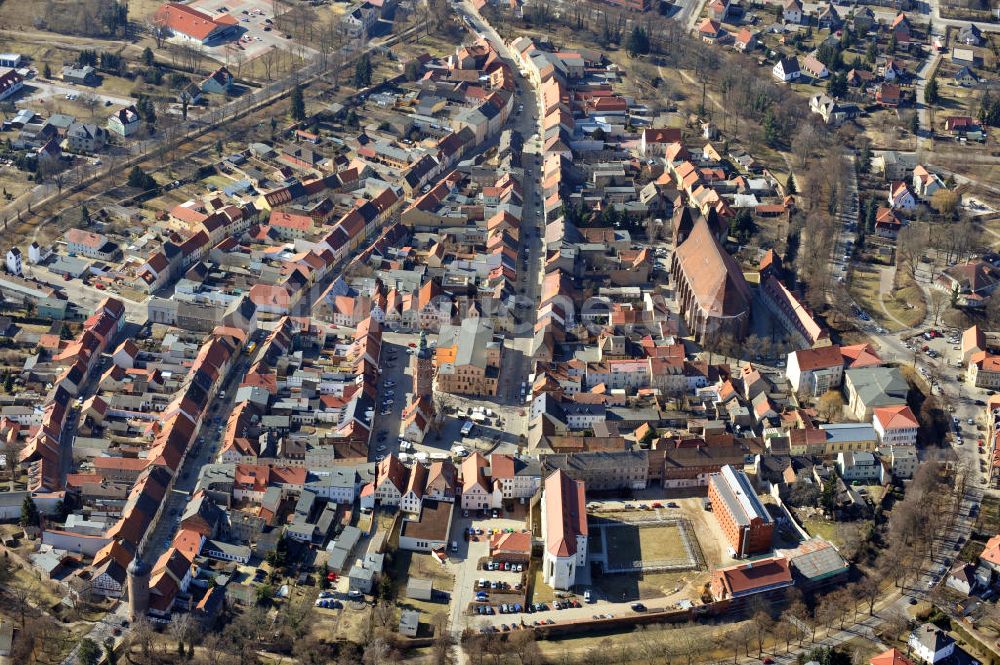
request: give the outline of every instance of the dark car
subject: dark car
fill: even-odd
[[[640,603],[634,603],[630,606],[633,611],[640,612],[645,612],[647,609],[644,604]]]

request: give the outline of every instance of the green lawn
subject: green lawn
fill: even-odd
[[[836,523],[822,519],[812,518],[803,522],[803,525],[809,534],[815,537],[821,537],[831,542],[836,541]]]

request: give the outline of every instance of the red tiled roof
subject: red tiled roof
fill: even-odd
[[[782,557],[769,558],[718,570],[716,574],[730,595],[738,595],[745,594],[777,584],[791,584],[791,572],[788,560]]]
[[[545,480],[543,494],[547,514],[545,540],[546,547],[551,554],[558,557],[574,556],[577,551],[577,536],[588,536],[588,527],[585,506],[585,487],[583,481],[573,480],[561,470],[557,470]]]
[[[894,648],[890,649],[870,659],[870,665],[914,665],[911,661],[898,650]]]
[[[795,354],[800,371],[809,371],[841,365],[843,361],[840,347],[835,345],[830,346],[806,349],[796,351]]]
[[[879,407],[874,409],[874,417],[878,419],[884,430],[888,430],[901,428],[906,429],[919,427],[919,423],[909,406],[903,405]]]
[[[182,33],[198,40],[204,40],[215,31],[228,25],[234,25],[234,20],[224,21],[220,19],[215,20],[208,15],[191,7],[177,3],[165,3],[156,13],[158,20],[172,31]]]

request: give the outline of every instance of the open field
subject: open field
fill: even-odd
[[[450,595],[454,587],[454,577],[447,568],[435,562],[431,555],[397,549],[392,555],[392,565],[390,575],[393,580],[394,592],[398,605],[405,609],[415,609],[421,611],[423,622],[429,622],[435,614],[446,614],[448,610],[447,601],[424,601],[406,597],[406,587],[409,580],[415,578],[432,580],[435,593],[442,592]]]
[[[686,559],[687,553],[684,547],[680,528],[675,525],[663,525],[639,527],[625,523],[600,524],[600,530],[607,542],[607,554],[611,568],[628,567],[639,560],[650,561]]]
[[[820,518],[811,518],[804,521],[803,525],[810,535],[823,538],[831,542],[836,542],[836,526],[833,522]]]
[[[891,297],[884,298],[884,304],[887,311],[898,320],[910,327],[916,327],[926,318],[927,307],[923,290],[917,285],[906,270],[897,270],[897,277],[900,287],[892,292]]]
[[[587,662],[586,655],[600,649],[612,662],[624,665],[638,665],[653,662],[666,662],[668,652],[682,657],[695,653],[699,662],[722,662],[735,656],[731,644],[739,645],[739,640],[732,638],[749,623],[747,621],[716,626],[694,623],[671,625],[657,625],[617,634],[603,635],[591,635],[584,637],[538,641],[539,650],[553,663],[570,663]]]
[[[319,639],[330,641],[345,640],[361,643],[367,634],[370,621],[372,608],[368,604],[359,610],[346,605],[343,609],[335,610],[317,609],[317,618],[310,633]]]
[[[855,265],[851,271],[848,286],[851,295],[861,308],[867,312],[881,325],[890,330],[896,330],[900,327],[889,319],[883,310],[880,292],[880,274],[878,270],[868,266]]]
[[[640,573],[623,573],[611,575],[593,575],[593,586],[599,588],[601,596],[615,602],[629,602],[678,595],[673,601],[685,599],[696,600],[700,595],[700,586],[709,580],[708,572],[692,571],[684,572]]]

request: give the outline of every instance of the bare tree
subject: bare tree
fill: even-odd
[[[156,634],[154,628],[147,618],[142,616],[132,623],[130,632],[129,633],[130,643],[139,647],[144,658],[148,660],[153,650]]]
[[[18,615],[21,629],[25,629],[26,622],[31,606],[32,600],[36,595],[38,585],[36,580],[30,578],[25,580],[15,578],[11,580],[7,587],[8,593],[12,602],[14,612]]]
[[[904,263],[910,275],[915,279],[920,261],[927,249],[929,241],[928,229],[925,223],[912,222],[900,231],[897,241],[897,267]]]
[[[942,290],[934,288],[930,289],[928,306],[934,321],[934,326],[939,325],[941,315],[948,306],[950,302],[950,295]]]
[[[18,472],[18,468],[17,461],[21,451],[21,447],[16,440],[8,440],[3,443],[2,451],[5,462],[5,467],[10,485],[10,491],[14,491],[15,487],[14,484],[17,478]]]
[[[769,613],[763,609],[759,609],[752,616],[751,621],[753,628],[753,635],[759,657],[762,655],[765,641],[772,630],[775,622]]]

